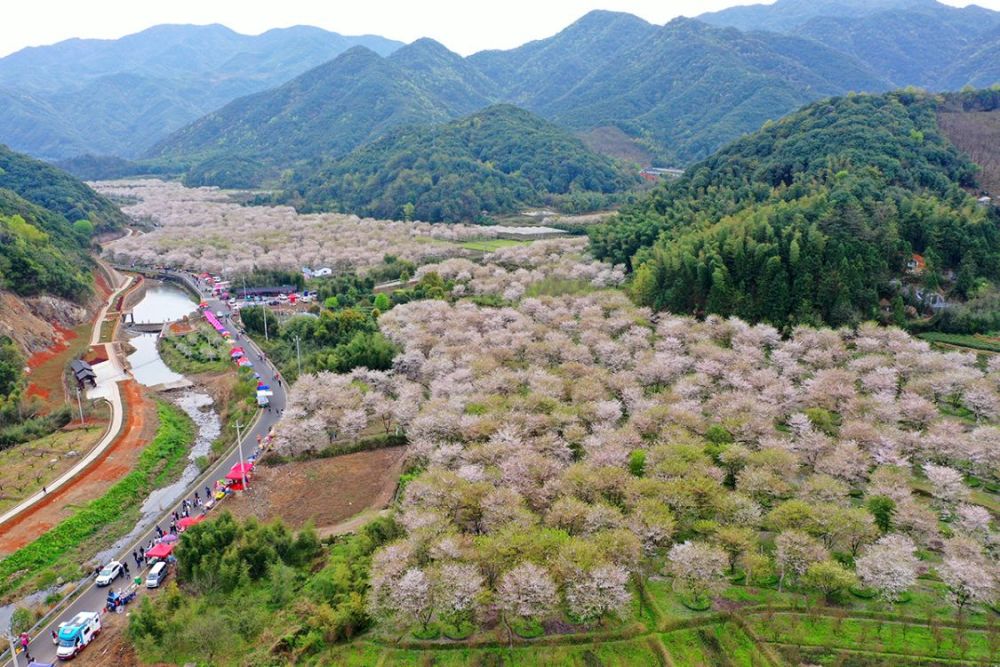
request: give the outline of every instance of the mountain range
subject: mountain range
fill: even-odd
[[[222,26],[161,25],[117,40],[73,39],[47,46],[23,49],[0,60],[0,143],[45,159],[60,159],[90,153],[135,157],[165,135],[236,98],[278,85],[358,44],[386,56],[402,44],[377,36],[350,37],[308,26],[271,30],[257,36],[242,35]]]
[[[0,140],[47,158],[92,153],[143,159],[140,165],[118,165],[120,173],[173,171],[186,173],[191,182],[238,185],[281,185],[405,126],[442,124],[498,103],[515,104],[577,134],[592,149],[642,164],[679,167],[703,159],[725,144],[812,101],[852,91],[879,92],[912,85],[938,90],[990,85],[1000,80],[1000,13],[973,6],[959,9],[930,0],[779,0],[775,4],[737,7],[657,26],[629,14],[594,10],[555,35],[511,50],[485,51],[463,58],[430,38],[405,46],[375,37],[348,38],[303,26],[247,38],[219,26],[162,26],[109,44],[78,40],[0,58]],[[96,165],[105,176],[111,162],[89,159],[64,164],[87,177]],[[24,71],[51,71],[49,91],[39,91]],[[161,31],[178,46],[158,51],[148,44]],[[106,53],[119,52],[122,66],[112,73]],[[127,91],[137,91],[134,101],[119,102]],[[106,54],[76,58],[76,50]]]

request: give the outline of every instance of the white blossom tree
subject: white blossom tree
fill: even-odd
[[[624,616],[631,600],[631,595],[627,588],[628,576],[625,568],[618,565],[601,565],[589,571],[580,573],[567,582],[565,588],[566,603],[571,613],[582,621],[591,621],[607,615]]]
[[[906,590],[913,586],[918,576],[919,561],[915,554],[916,546],[909,537],[899,534],[887,534],[866,549],[863,555],[856,560],[856,572],[863,585],[876,591],[885,600],[890,603],[897,602]]]
[[[674,586],[693,603],[701,605],[706,603],[709,595],[722,584],[728,561],[725,552],[720,548],[703,543],[688,541],[671,547],[668,555],[668,569],[674,578]]]
[[[536,621],[552,613],[558,601],[556,585],[546,570],[530,562],[526,562],[514,568],[503,575],[498,586],[496,600],[498,608],[506,615],[526,620]]]

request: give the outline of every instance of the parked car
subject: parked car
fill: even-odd
[[[99,587],[107,586],[122,575],[124,571],[121,563],[117,561],[113,560],[104,566],[104,567],[98,574],[96,581],[96,585]]]
[[[167,563],[164,560],[155,564],[148,573],[145,584],[147,588],[157,588],[162,584],[168,573]]]

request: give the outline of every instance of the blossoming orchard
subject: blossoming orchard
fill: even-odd
[[[884,615],[918,597],[929,618],[943,608],[980,624],[998,600],[1000,543],[993,490],[1000,486],[1000,358],[937,349],[899,329],[867,324],[834,330],[799,327],[789,331],[712,315],[702,320],[639,308],[628,298],[624,268],[592,259],[585,237],[566,237],[474,250],[462,242],[492,237],[490,227],[367,220],[337,214],[300,215],[290,208],[242,206],[225,192],[149,180],[96,184],[106,194],[131,198],[128,214],[153,221],[152,231],[119,239],[108,250],[117,262],[157,263],[224,273],[324,265],[346,274],[369,271],[390,253],[417,265],[413,283],[432,285],[436,290],[358,298],[347,309],[335,299],[281,325],[296,335],[321,328],[325,337],[354,322],[390,350],[379,370],[355,364],[349,372],[334,372],[355,342],[340,341],[323,366],[306,359],[275,432],[274,455],[306,461],[377,440],[406,443],[406,468],[391,512],[396,532],[371,554],[362,597],[352,598],[352,612],[375,620],[377,637],[434,639],[440,626],[456,641],[500,628],[508,638],[603,629],[628,634],[650,626],[649,607],[688,615],[745,605],[797,604],[804,599]],[[285,334],[272,330],[269,346]]]
[[[388,623],[426,622],[453,613],[453,596],[432,592],[447,585],[462,589],[462,611],[473,603],[481,616],[491,609],[511,620],[542,621],[561,614],[576,623],[631,614],[628,599],[650,582],[670,575],[676,592],[691,606],[705,604],[735,572],[755,582],[834,594],[850,586],[871,590],[891,603],[900,600],[923,573],[936,568],[949,600],[961,607],[995,601],[998,543],[986,509],[970,499],[964,475],[995,481],[1000,464],[1000,435],[995,412],[979,415],[972,404],[1000,389],[1000,362],[981,367],[971,353],[937,352],[901,331],[864,324],[856,330],[797,329],[785,339],[772,327],[710,317],[703,322],[636,309],[620,291],[598,291],[585,296],[522,298],[514,306],[497,308],[437,300],[401,304],[379,318],[379,326],[401,349],[392,371],[303,377],[293,388],[279,437],[283,453],[325,448],[337,438],[353,437],[369,423],[406,433],[416,477],[404,489],[399,514],[407,537],[379,552],[373,564],[371,610]],[[509,299],[529,285],[533,262],[518,270],[452,259],[435,268],[478,293],[500,291]],[[914,557],[916,552],[944,554],[944,559]]]

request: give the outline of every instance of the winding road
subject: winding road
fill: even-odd
[[[101,611],[105,605],[107,588],[96,588],[91,578],[84,586],[81,593],[43,625],[34,629],[33,639],[28,650],[35,661],[56,662],[55,647],[51,640],[51,632],[62,622],[68,620],[80,611]],[[275,380],[276,370],[267,362],[260,362],[261,352],[247,336],[235,333],[235,338],[244,348],[255,365],[255,369],[274,392],[271,398],[271,409],[260,412],[250,428],[243,432],[244,454],[248,455],[255,450],[257,436],[265,437],[280,417],[280,412],[285,408],[285,386],[279,386]],[[230,451],[191,484],[176,504],[167,509],[159,519],[133,543],[124,548],[117,558],[134,565],[131,555],[132,551],[140,545],[144,545],[156,537],[156,524],[166,528],[169,524],[169,516],[174,511],[180,512],[183,499],[193,500],[193,493],[228,472],[231,467],[239,461],[239,451],[235,441]],[[211,310],[229,314],[228,305],[216,299],[207,299]],[[189,285],[197,285],[188,275],[170,271],[163,271],[166,276],[182,281]],[[18,658],[17,665],[26,665],[22,653]],[[14,664],[8,658],[4,665]],[[99,645],[101,639],[97,638],[94,645]],[[143,588],[139,594],[144,594]]]
[[[99,397],[108,400],[110,407],[109,427],[99,442],[78,462],[72,468],[55,480],[47,484],[44,492],[40,491],[32,495],[0,516],[0,527],[43,500],[51,493],[66,485],[101,456],[106,449],[119,437],[124,418],[124,410],[117,382],[112,379],[103,385],[99,396],[95,396],[94,392],[90,392],[89,398]],[[116,299],[131,285],[131,281],[123,277],[113,268],[104,264],[108,274],[116,282],[117,286],[95,318],[90,341],[92,348],[100,343],[102,325],[109,309]],[[105,343],[107,363],[120,370],[122,365],[113,344]]]

